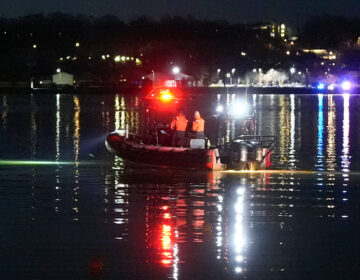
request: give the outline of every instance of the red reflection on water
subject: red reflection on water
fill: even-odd
[[[161,263],[166,266],[172,264],[173,257],[172,246],[173,241],[172,237],[173,235],[172,230],[172,226],[168,224],[162,224],[161,227],[161,257],[162,255]],[[164,214],[170,216],[170,213],[166,213]]]

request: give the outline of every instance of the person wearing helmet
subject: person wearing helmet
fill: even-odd
[[[205,122],[203,118],[201,116],[199,112],[200,111],[195,111],[194,114],[194,120],[192,124],[192,132],[194,133],[194,137],[199,139],[204,138],[205,138],[204,131],[205,126]]]

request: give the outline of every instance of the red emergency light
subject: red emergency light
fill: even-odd
[[[170,91],[166,90],[167,91],[160,91],[160,100],[164,102],[168,102],[172,100],[174,97],[172,93]]]

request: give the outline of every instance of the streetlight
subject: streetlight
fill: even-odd
[[[293,74],[296,72],[296,68],[295,67],[291,67],[290,69],[290,73]]]
[[[177,74],[180,73],[180,68],[177,66],[173,67],[172,70],[173,74]]]

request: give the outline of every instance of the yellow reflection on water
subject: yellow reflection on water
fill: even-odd
[[[78,97],[74,95],[73,99],[74,105],[74,116],[73,120],[74,128],[73,136],[74,156],[75,165],[74,170],[74,180],[73,197],[74,207],[73,205],[74,216],[73,220],[78,222],[78,218],[77,213],[79,212],[78,203],[79,181],[79,164],[80,142],[80,102]]]
[[[335,101],[333,97],[333,95],[328,95],[328,111],[327,118],[328,116],[327,125],[327,148],[326,146],[327,153],[326,166],[327,170],[332,171],[336,169],[336,106]]]
[[[294,169],[296,168],[295,159],[296,148],[295,147],[295,125],[296,121],[295,116],[295,96],[296,95],[292,94],[290,96],[290,109],[291,107],[290,116],[290,137],[289,156],[289,165],[290,169]]]
[[[284,97],[283,95],[279,97],[280,108],[281,107],[279,114],[279,151],[280,156],[279,161],[281,165],[287,164],[287,163],[289,159],[288,155],[288,151],[290,136],[290,114],[288,101],[287,101],[285,95]]]

